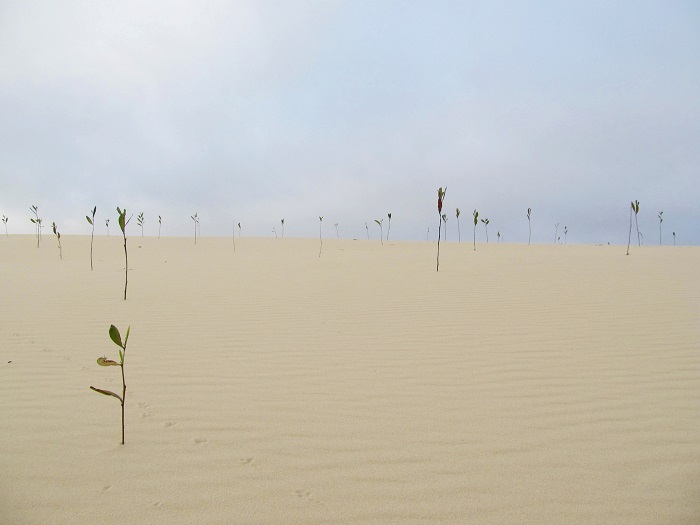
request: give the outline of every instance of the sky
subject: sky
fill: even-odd
[[[447,240],[458,240],[456,207],[463,241],[472,240],[474,208],[489,221],[490,241],[500,232],[505,242],[528,242],[527,208],[531,208],[532,243],[551,243],[567,229],[568,243],[627,244],[631,200],[640,200],[639,225],[646,244],[659,244],[659,212],[663,210],[662,243],[700,244],[700,4],[696,1],[567,1],[349,0],[131,1],[0,2],[0,209],[10,234],[32,234],[30,206],[36,205],[45,224],[55,222],[63,235],[91,233],[85,217],[96,205],[96,233],[117,232],[117,205],[134,215],[126,233],[140,234],[135,217],[143,211],[145,235],[157,235],[160,215],[163,235],[191,235],[196,212],[203,236],[228,236],[239,221],[243,236],[273,237],[284,218],[286,237],[317,237],[321,215],[325,236],[351,238],[379,238],[379,227],[373,222],[392,213],[392,240],[435,240],[438,228],[437,189],[446,186]],[[477,241],[485,241],[485,228],[479,223]]]

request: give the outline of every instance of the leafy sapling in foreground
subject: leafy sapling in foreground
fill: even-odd
[[[125,419],[124,415],[125,411],[125,401],[126,389],[124,369],[125,354],[130,331],[130,325],[127,329],[123,343],[118,329],[114,325],[110,325],[109,334],[111,339],[116,345],[120,347],[119,352],[119,362],[103,357],[97,358],[97,363],[101,366],[118,366],[121,368],[122,384],[122,392],[121,396],[113,392],[90,386],[90,389],[101,394],[114,397],[120,401],[121,407],[121,423],[122,435],[121,444],[125,445]]]
[[[92,209],[91,217],[87,215],[86,214],[86,219],[88,223],[92,226],[91,239],[90,261],[91,263],[91,272],[93,269],[93,252],[94,230],[94,221],[96,210],[96,206]]]
[[[439,271],[440,240],[441,234],[441,230],[443,218],[442,211],[443,204],[446,194],[447,186],[443,189],[441,186],[438,190],[438,197],[437,206],[439,218],[439,227],[437,243],[437,256],[436,271]]]
[[[7,226],[8,218],[7,216],[3,215],[2,220],[3,224],[4,222],[6,232],[6,236],[8,236]]]
[[[375,223],[380,227],[380,241],[383,246],[383,218],[381,221],[375,219]]]
[[[143,212],[140,212],[137,218],[137,222],[141,229],[142,233],[142,238],[144,235],[143,229],[144,221],[144,216]]]
[[[57,239],[58,243],[60,259],[62,260],[62,256],[61,237],[60,232],[59,232],[55,223],[54,221],[52,224],[52,228],[53,232]]]
[[[34,215],[34,218],[30,218],[30,221],[36,225],[37,243],[37,249],[40,245],[40,240],[42,223],[42,219],[38,215],[38,208],[35,204],[29,208]]]
[[[133,215],[126,219],[126,209],[122,210],[117,206],[117,211],[119,215],[119,225],[123,235],[124,242],[125,264],[125,279],[124,296],[124,300],[128,299],[127,298],[128,272],[128,262],[127,239],[125,230]]]
[[[479,214],[477,210],[475,209],[473,213],[474,233],[474,238],[473,236],[474,242],[474,251],[476,251],[475,236],[476,229],[478,222],[478,216]]]

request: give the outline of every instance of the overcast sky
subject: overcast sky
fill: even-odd
[[[533,242],[554,242],[555,223],[569,227],[568,242],[626,244],[630,199],[641,201],[639,220],[646,244],[658,244],[658,212],[664,210],[664,243],[672,244],[672,230],[681,244],[700,244],[700,5],[698,1],[515,1],[511,2],[350,0],[344,1],[66,1],[0,2],[0,214],[7,215],[9,233],[32,233],[30,205],[37,205],[45,223],[56,222],[63,234],[90,234],[85,215],[97,205],[97,233],[106,234],[105,218],[116,232],[117,205],[134,214],[130,234],[137,235],[136,214],[144,212],[146,235],[156,235],[161,214],[164,235],[191,235],[191,214],[199,213],[202,235],[230,235],[234,219],[241,222],[243,235],[270,236],[283,217],[287,236],[317,236],[320,214],[327,237],[333,236],[336,222],[342,237],[366,238],[365,222],[376,239],[379,231],[373,221],[392,213],[392,239],[433,239],[438,226],[437,187],[447,186],[448,240],[457,239],[455,208],[460,207],[462,236],[471,238],[473,209],[488,218],[491,241],[499,230],[507,242],[527,242],[527,207],[532,208]],[[485,240],[481,224],[476,238]]]

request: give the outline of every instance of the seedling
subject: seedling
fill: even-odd
[[[119,362],[103,357],[96,359],[99,366],[118,366],[121,368],[122,384],[122,394],[121,396],[111,391],[105,390],[90,386],[90,389],[101,394],[114,397],[120,401],[121,407],[121,423],[122,435],[121,444],[125,445],[125,419],[124,415],[125,411],[125,401],[126,389],[124,369],[124,365],[126,348],[130,332],[130,325],[127,329],[123,343],[118,329],[112,324],[109,329],[109,334],[110,338],[116,345],[120,347],[119,352]]]
[[[389,240],[391,224],[392,213],[388,213],[388,228],[387,239],[387,243]]]
[[[196,244],[197,240],[197,231],[199,220],[197,213],[196,213],[190,218],[193,220],[194,224],[194,244]]]
[[[459,208],[456,208],[456,215],[458,227],[458,242],[461,242],[461,234],[459,218],[461,213]]]
[[[239,240],[241,236],[241,224],[239,221],[237,225],[238,226],[239,232]]]
[[[369,237],[368,224],[366,221],[365,223],[367,238],[369,241]]]
[[[488,235],[488,226],[489,222],[490,222],[488,218],[484,218],[486,219],[481,219],[481,222],[484,224],[486,233],[486,237],[487,243],[489,242]]]
[[[380,241],[383,246],[383,218],[381,221],[375,219],[375,223],[376,223],[379,225],[380,229]]]
[[[158,217],[159,228],[158,233],[158,239],[160,239],[161,233],[162,219],[160,215]]]
[[[284,238],[284,221],[285,223],[284,219],[281,219],[281,226],[282,238]]]
[[[109,231],[109,219],[106,219],[105,222],[107,230],[108,236],[108,237],[110,236]]]
[[[93,252],[94,230],[94,221],[96,210],[96,206],[95,206],[92,211],[91,215],[93,216],[91,217],[87,215],[86,214],[86,219],[88,223],[92,226],[91,239],[91,249],[90,253],[91,269],[92,272],[93,268]]]
[[[632,217],[634,213],[635,219],[639,210],[639,201],[636,200],[631,202],[630,216],[630,220],[627,251],[626,255],[629,255],[629,249],[631,240],[632,222]],[[639,233],[637,227],[638,237],[639,241]]]
[[[555,230],[554,243],[556,244],[558,236],[558,229],[559,223],[555,223]]]
[[[643,240],[643,236],[640,232],[638,226],[638,214],[640,206],[639,201],[635,201],[635,224],[637,233],[638,241],[638,246],[641,246]]]
[[[38,215],[38,207],[34,205],[30,207],[30,209],[34,215],[34,218],[30,218],[30,221],[36,225],[37,237],[37,249],[40,245],[40,239],[42,223],[42,219]]]
[[[565,244],[567,244],[567,240],[568,228],[566,225],[564,229],[565,240]]]
[[[447,228],[446,227],[448,218],[446,214],[443,214],[442,216],[442,220],[445,225],[443,240],[446,241]]]
[[[3,215],[2,220],[5,226],[6,232],[6,236],[8,236],[7,226],[8,218],[7,216]]]
[[[142,212],[138,215],[137,220],[137,222],[140,227],[141,227],[142,233],[142,238],[144,234],[143,232],[144,216],[143,212]]]
[[[500,243],[501,241],[501,234],[499,230],[497,233],[497,242]]]
[[[675,232],[671,232],[673,233],[674,246],[676,246],[676,234]]]
[[[119,215],[118,222],[123,235],[124,242],[125,262],[125,279],[124,296],[124,300],[128,299],[127,298],[128,272],[128,258],[127,243],[127,239],[125,231],[128,224],[133,216],[132,214],[127,221],[126,217],[126,209],[122,210],[117,206],[117,211]]]
[[[474,233],[474,251],[476,251],[475,237],[476,227],[478,223],[478,216],[479,214],[477,210],[475,209],[473,213]]]
[[[322,225],[323,217],[321,216],[319,216],[319,234],[320,242],[319,257],[321,256],[322,246]]]
[[[274,225],[272,231],[275,236],[276,240],[278,238],[277,235],[277,233],[275,228]]]
[[[528,208],[527,211],[527,215],[529,230],[528,245],[530,245],[531,241],[531,208]]]
[[[663,216],[662,218],[663,212],[664,211],[660,211],[658,214],[659,222],[659,241],[660,247],[662,244],[662,231],[661,224],[663,221]]]
[[[339,239],[338,224],[339,223],[334,223],[334,224],[336,231],[337,239]]]
[[[58,243],[60,259],[62,260],[62,258],[61,237],[60,233],[57,229],[55,222],[52,223],[52,228],[53,232],[57,239]]]
[[[443,219],[442,210],[443,202],[445,198],[446,194],[447,186],[443,189],[441,186],[438,190],[438,198],[437,205],[439,217],[439,229],[437,243],[437,256],[436,271],[439,271],[439,262],[440,246],[441,228]]]

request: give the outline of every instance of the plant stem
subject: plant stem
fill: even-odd
[[[127,298],[128,273],[128,261],[127,240],[126,235],[124,230],[123,234],[124,240],[125,262],[125,281],[124,296],[124,300],[128,299]]]

